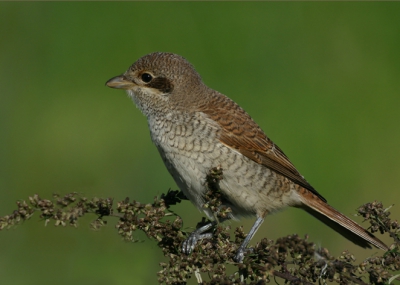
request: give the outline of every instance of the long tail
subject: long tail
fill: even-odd
[[[344,215],[323,201],[318,197],[308,191],[301,191],[300,196],[303,202],[302,208],[310,214],[352,242],[364,248],[371,248],[372,245],[385,251],[389,248],[380,240],[374,236],[374,235],[363,228],[355,222]]]

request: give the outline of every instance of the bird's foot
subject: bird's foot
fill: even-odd
[[[192,232],[187,239],[183,242],[182,247],[182,252],[188,255],[192,252],[196,245],[199,240],[212,238],[213,234],[214,233],[204,233],[216,225],[214,224],[216,223],[209,223]]]
[[[238,263],[242,263],[244,258],[245,254],[250,253],[252,253],[254,249],[252,248],[248,248],[244,247],[241,245],[237,251],[233,259],[234,261]]]

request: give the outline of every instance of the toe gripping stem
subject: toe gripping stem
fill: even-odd
[[[208,239],[212,238],[213,234],[214,233],[206,233],[208,230],[216,226],[217,222],[211,222],[197,229],[191,233],[187,239],[183,242],[182,247],[182,252],[188,255],[192,252],[198,241],[202,240],[203,239]]]
[[[198,241],[205,239],[209,239],[213,237],[213,233],[207,233],[208,230],[216,226],[218,224],[214,221],[207,224],[197,229],[191,233],[187,239],[183,242],[182,247],[182,252],[188,255],[192,252]],[[242,263],[245,253],[253,251],[247,247],[250,241],[253,237],[263,222],[265,218],[258,217],[251,229],[249,233],[239,247],[233,259],[238,263]]]

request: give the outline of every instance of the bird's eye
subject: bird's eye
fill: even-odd
[[[151,75],[148,73],[143,73],[141,76],[142,81],[146,83],[148,83],[153,79],[152,75]]]

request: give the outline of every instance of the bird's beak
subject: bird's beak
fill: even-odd
[[[121,75],[112,78],[106,82],[106,86],[110,87],[111,88],[122,89],[126,90],[130,89],[134,86],[136,85],[136,84],[129,80],[123,75]]]

